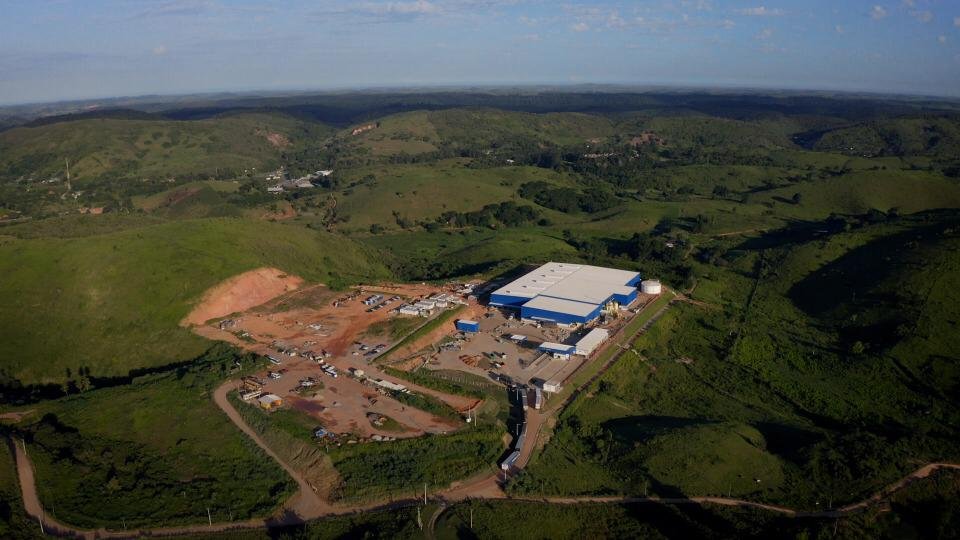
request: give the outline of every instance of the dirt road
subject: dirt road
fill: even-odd
[[[279,517],[203,525],[124,531],[90,530],[77,529],[60,523],[46,515],[37,495],[32,465],[23,447],[10,438],[6,440],[14,450],[25,510],[32,517],[42,523],[46,534],[63,537],[96,538],[134,538],[144,536],[170,536],[239,530],[268,528],[330,516],[367,511],[389,510],[416,505],[420,501],[412,499],[352,506],[333,506],[318,497],[304,479],[278,457],[242,419],[225,397],[235,384],[232,380],[218,388],[214,395],[214,400],[235,424],[285,469],[298,484],[299,492],[288,501]],[[915,480],[926,478],[939,469],[960,470],[960,463],[932,463],[922,467],[866,499],[837,509],[817,512],[809,512],[782,506],[739,499],[716,497],[664,498],[650,497],[508,497],[500,488],[498,474],[478,476],[434,494],[432,498],[449,504],[469,499],[498,499],[556,504],[609,503],[636,503],[717,505],[756,509],[778,513],[794,517],[813,517],[834,518],[858,512],[883,500]],[[428,526],[435,523],[442,511],[429,519]]]
[[[127,531],[83,530],[60,523],[46,515],[37,494],[33,468],[25,449],[10,437],[7,444],[13,447],[25,510],[48,534],[61,537],[98,538],[135,538],[145,536],[172,536],[249,529],[267,529],[283,525],[296,524],[324,517],[362,512],[396,509],[421,504],[419,498],[346,506],[334,506],[319,496],[304,477],[280,458],[243,419],[227,398],[228,393],[237,386],[233,380],[224,383],[214,391],[213,400],[235,425],[282,467],[297,482],[298,490],[274,517],[234,522]],[[717,497],[661,498],[655,497],[510,497],[503,491],[501,473],[481,474],[433,494],[432,498],[447,505],[470,499],[496,499],[555,504],[607,503],[614,504],[632,503],[717,505],[756,509],[797,517],[835,518],[860,511],[887,498],[913,481],[928,477],[938,469],[960,469],[960,463],[933,463],[924,466],[864,500],[836,509],[817,512],[809,512],[782,506],[746,500]],[[542,411],[530,411],[527,428],[539,440],[544,424],[580,391],[593,381],[593,377],[564,400]],[[432,538],[434,524],[449,506],[444,506],[428,520],[426,534]],[[528,462],[536,445],[528,443],[518,463],[521,468]],[[624,351],[618,351],[599,372],[605,371]]]
[[[290,466],[273,451],[269,446],[243,419],[240,414],[229,401],[227,396],[230,391],[236,388],[237,381],[230,380],[216,389],[213,395],[213,400],[237,427],[248,436],[268,455],[277,462],[298,485],[298,492],[285,504],[285,510],[303,521],[332,513],[332,508],[326,501],[319,497],[312,487],[302,475]]]

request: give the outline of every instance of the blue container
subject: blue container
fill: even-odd
[[[460,331],[467,332],[476,333],[480,331],[479,322],[475,321],[461,319],[456,321],[455,325],[456,329]]]

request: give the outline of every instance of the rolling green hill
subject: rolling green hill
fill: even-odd
[[[348,218],[341,227],[346,230],[365,230],[375,223],[390,229],[396,227],[397,218],[413,220],[433,219],[446,211],[464,211],[479,210],[483,205],[517,199],[516,190],[524,182],[540,180],[559,185],[570,185],[574,179],[551,170],[532,167],[511,167],[476,169],[468,168],[465,160],[445,160],[432,164],[400,165],[360,168],[347,174],[348,182],[357,184],[338,193],[337,216]]]
[[[131,369],[168,364],[195,356],[207,346],[204,340],[177,326],[206,289],[233,275],[262,266],[274,266],[311,280],[340,285],[358,280],[385,276],[386,271],[365,249],[341,237],[297,227],[235,219],[212,219],[162,223],[111,233],[74,238],[0,238],[0,330],[0,367],[24,382],[59,381],[67,368],[89,367],[94,376],[126,374]]]
[[[376,121],[361,123],[339,133],[339,138],[358,148],[375,156],[389,156],[403,153],[412,155],[433,152],[443,147],[453,151],[460,149],[488,149],[506,147],[536,147],[539,142],[560,146],[585,144],[592,140],[598,142],[615,134],[614,122],[603,116],[575,113],[555,113],[539,114],[489,109],[450,109],[440,111],[419,111],[387,116]],[[354,136],[353,130],[368,126],[373,127]]]
[[[744,241],[722,240],[718,262],[696,265],[697,283],[693,296],[702,305],[678,304],[633,344],[636,353],[629,353],[564,412],[549,445],[510,488],[525,493],[587,494],[638,493],[701,495],[737,494],[811,508],[861,498],[925,462],[956,460],[960,368],[956,364],[960,249],[960,214],[953,210],[898,217],[878,215],[807,224]]]
[[[855,155],[880,156],[888,155],[897,156],[929,156],[956,159],[960,154],[960,120],[953,118],[921,118],[903,118],[868,122],[827,132],[814,144],[814,149],[822,151],[832,151]]]
[[[284,115],[247,113],[195,121],[188,121],[100,118],[59,122],[31,127],[19,127],[0,133],[0,180],[26,177],[41,180],[53,176],[64,177],[64,160],[69,158],[74,187],[81,187],[85,181],[102,177],[137,178],[145,177],[162,178],[190,175],[240,174],[244,169],[253,168],[263,171],[280,166],[283,149],[318,139],[331,132],[321,124],[305,123]]]

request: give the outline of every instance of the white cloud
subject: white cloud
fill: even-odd
[[[369,3],[361,5],[366,11],[377,14],[388,14],[417,15],[438,13],[439,9],[436,5],[426,0],[416,0],[412,1],[399,1],[379,3]]]
[[[721,21],[720,22],[720,27],[728,30],[733,28],[736,26],[734,21],[730,19],[725,19]]]
[[[841,25],[836,25],[835,28],[836,33],[841,35],[845,33],[845,28]]]
[[[693,9],[697,11],[711,11],[713,8],[711,0],[682,0],[680,6],[686,9]]]
[[[542,40],[541,36],[537,33],[526,34],[518,37],[516,41],[523,42],[538,42]]]
[[[777,8],[768,8],[765,6],[758,6],[756,7],[744,8],[735,10],[736,13],[748,16],[781,16],[785,14],[784,10]]]
[[[902,0],[902,4],[907,7],[914,7],[915,5],[915,0]]]
[[[885,18],[887,15],[887,10],[882,6],[878,5],[874,5],[870,12],[870,17],[875,20],[879,20]]]
[[[914,18],[923,23],[929,23],[933,18],[932,12],[925,10],[919,10],[917,11],[911,11],[910,13]]]
[[[621,28],[625,27],[627,23],[624,19],[620,17],[619,13],[615,10],[611,11],[607,17],[606,23],[608,27],[615,28]]]
[[[576,32],[584,32],[588,30],[590,28],[588,24],[584,22],[578,22],[578,23],[571,25],[571,29]]]
[[[157,46],[152,49],[152,53],[157,56],[161,56],[166,54],[167,52],[167,47],[163,45],[158,45],[160,46]]]
[[[755,37],[755,39],[762,40],[766,40],[770,39],[773,35],[773,30],[769,28],[765,28],[758,33]]]
[[[953,22],[954,26],[960,28],[960,17],[954,17]]]
[[[946,44],[947,42],[947,36],[943,35],[939,35],[937,39],[938,43],[942,44]]]

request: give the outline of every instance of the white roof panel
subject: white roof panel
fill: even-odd
[[[544,296],[539,296],[523,304],[524,307],[568,314],[584,317],[590,315],[593,311],[597,309],[598,305],[594,304]]]
[[[560,344],[551,342],[543,342],[537,347],[541,350],[550,351],[564,352],[564,353],[572,351],[575,347],[571,345]]]
[[[575,346],[577,351],[586,354],[590,354],[594,350],[602,343],[608,339],[609,335],[609,331],[601,328],[594,328],[578,341]]]
[[[585,265],[549,262],[493,292],[494,294],[525,298],[532,298],[542,295],[559,299],[600,304],[614,294],[630,294],[635,288],[625,285],[637,276],[636,272]]]

